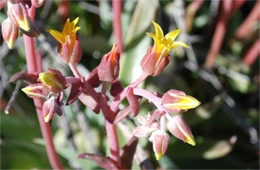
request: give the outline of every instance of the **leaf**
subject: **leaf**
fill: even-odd
[[[121,157],[122,167],[120,168],[125,169],[131,169],[134,155],[136,151],[136,148],[138,143],[138,139],[134,136],[133,136],[124,147],[123,146],[121,153],[122,151]]]
[[[86,159],[94,161],[101,167],[106,169],[110,169],[117,170],[119,169],[115,163],[110,158],[95,154],[83,153],[79,155],[78,154],[78,158],[82,159]]]

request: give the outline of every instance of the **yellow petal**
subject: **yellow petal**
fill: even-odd
[[[18,24],[20,28],[28,32],[30,29],[30,27],[27,19],[21,19],[23,20],[18,20]]]
[[[63,87],[61,83],[59,81],[55,76],[54,73],[48,72],[43,72],[39,74],[39,79],[42,83],[43,84],[48,87],[52,87],[51,86],[61,89],[63,88]]]
[[[75,27],[79,20],[79,17],[75,18],[72,22],[73,29]]]
[[[65,43],[65,38],[63,34],[58,31],[51,29],[46,31],[49,32],[55,39],[61,43]]]
[[[155,153],[156,160],[160,160],[162,156],[162,154],[160,153]]]
[[[81,28],[77,26],[78,27],[76,27],[73,29],[72,33],[75,33]]]
[[[188,48],[190,47],[186,44],[182,42],[176,41],[174,42],[173,43],[171,47],[172,49],[175,48],[179,46],[187,48]]]
[[[177,30],[174,30],[166,34],[165,38],[167,39],[171,39],[173,42],[179,34],[180,33],[180,29],[175,29]]]
[[[155,28],[155,33],[157,38],[162,39],[160,38],[164,38],[164,34],[162,29],[161,28],[156,22],[152,21],[153,24]]]
[[[71,26],[70,19],[68,18],[64,26],[62,33],[65,34],[70,34],[72,31]]]
[[[192,135],[190,136],[186,136],[186,142],[191,145],[194,146],[196,145],[196,143],[193,136]]]

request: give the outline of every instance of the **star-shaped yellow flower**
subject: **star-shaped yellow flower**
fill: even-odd
[[[189,46],[182,42],[176,41],[175,40],[178,35],[179,35],[180,31],[179,29],[174,30],[168,33],[164,36],[163,30],[161,28],[157,23],[153,21],[154,22],[152,22],[155,28],[155,33],[152,33],[150,32],[146,34],[150,36],[154,39],[155,43],[153,48],[153,52],[156,52],[158,58],[162,57],[166,57],[171,50],[176,47],[181,46],[187,48],[189,48]]]
[[[71,22],[70,21],[69,17],[66,22],[62,32],[61,32],[51,29],[47,31],[60,43],[63,44],[67,42],[69,42],[69,45],[73,47],[75,43],[76,39],[76,33],[80,28],[80,27],[75,25],[78,23],[79,17],[78,17]]]

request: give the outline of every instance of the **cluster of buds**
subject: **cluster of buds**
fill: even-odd
[[[22,90],[28,97],[36,99],[40,98],[45,99],[42,109],[42,115],[44,118],[45,122],[49,122],[56,112],[58,115],[62,115],[62,111],[61,107],[63,106],[63,102],[62,102],[64,94],[64,90],[69,86],[71,86],[71,90],[68,98],[66,104],[72,104],[82,92],[83,88],[84,81],[80,79],[72,77],[65,77],[60,71],[53,69],[49,69],[49,71],[40,73],[36,75],[23,72],[15,73],[9,81],[21,80],[25,80],[30,83],[30,84],[22,89]]]
[[[166,153],[170,139],[170,138],[166,131],[168,129],[172,135],[181,140],[193,146],[195,145],[195,141],[190,128],[180,114],[180,112],[186,111],[189,109],[196,108],[200,103],[198,100],[191,96],[186,95],[184,92],[176,90],[170,90],[162,96],[159,103],[162,107],[157,109],[153,114],[149,114],[145,116],[138,116],[138,120],[141,125],[136,127],[133,134],[138,137],[149,137],[149,141],[153,142],[153,149],[155,153],[156,159],[158,160]]]
[[[172,49],[177,47],[180,46],[187,48],[189,48],[189,46],[182,42],[176,41],[175,40],[181,31],[179,29],[171,31],[164,36],[164,34],[161,28],[157,23],[153,21],[153,24],[155,28],[155,33],[150,32],[146,34],[150,36],[154,39],[154,44],[153,48],[149,48],[144,58],[142,59],[141,64],[143,71],[149,75],[156,76],[160,74],[163,70],[169,63],[170,61],[170,57],[169,53]]]
[[[28,14],[28,10],[33,6],[38,8],[44,4],[45,0],[1,0],[0,5],[0,9],[4,8],[6,5],[8,8],[7,13],[8,17],[2,22],[2,35],[3,39],[7,44],[10,49],[12,48],[15,42],[18,37],[20,31],[25,34],[29,36],[34,37],[39,35],[39,32],[37,28],[32,20],[32,18],[30,18]]]

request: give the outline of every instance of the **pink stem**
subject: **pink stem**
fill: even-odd
[[[120,0],[112,0],[113,14],[113,28],[115,37],[115,41],[118,46],[120,54],[122,54],[123,50],[123,46],[122,33],[121,14],[122,8],[122,1]]]
[[[43,99],[34,99],[34,103],[36,108],[37,115],[41,130],[41,132],[46,144],[46,148],[49,161],[53,169],[63,169],[62,165],[56,152],[55,149],[53,141],[52,133],[51,128],[49,123],[45,123],[41,113],[43,103]],[[40,72],[42,67],[37,66],[40,64],[42,65],[42,63],[41,58],[36,56],[35,46],[34,43],[34,39],[25,35],[24,36],[24,40],[26,56],[28,72],[31,73],[35,73]],[[29,11],[29,15],[33,20],[35,13],[35,8],[32,6]]]
[[[260,51],[259,49],[260,45],[260,41],[258,38],[258,41],[257,39],[248,51],[245,56],[243,60],[243,62],[249,66],[251,66],[256,60],[259,56],[260,55]]]

